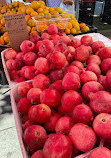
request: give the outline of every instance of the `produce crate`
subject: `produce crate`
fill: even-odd
[[[95,41],[101,41],[106,45],[104,46],[108,46],[111,47],[111,40],[99,33],[88,33],[88,35],[90,35],[93,39]],[[1,54],[2,62],[5,74],[8,82],[10,86],[11,87],[15,85],[16,83],[17,85],[17,83],[11,80],[10,77],[9,72],[6,66],[6,61],[4,56],[5,52],[5,50],[1,52]],[[81,37],[85,34],[76,36],[76,38],[81,39]]]
[[[90,35],[93,39],[95,41],[99,41],[99,40],[103,42],[105,45],[106,46],[110,46],[111,48],[111,40],[99,33],[90,33],[87,35]],[[5,74],[8,82],[10,86],[11,87],[15,85],[16,84],[18,83],[13,81],[10,79],[10,77],[9,73],[10,73],[6,66],[6,62],[4,54],[5,54],[5,50],[1,52],[1,54],[2,62]],[[85,34],[76,36],[76,38],[81,39],[81,37]]]
[[[18,85],[17,83],[14,87],[14,88],[11,89],[10,93],[12,108],[14,116],[16,128],[17,132],[20,145],[23,157],[24,158],[30,158],[30,156],[25,147],[22,139],[23,135],[22,127],[21,122],[21,116],[18,112],[17,109],[17,105],[15,101],[15,99],[20,99],[20,95],[19,97],[17,90],[18,90],[18,87],[20,83]],[[85,153],[75,157],[76,158],[86,158],[89,154],[91,152],[86,152],[88,153]],[[103,146],[104,142],[103,139],[101,139],[100,144],[99,146]],[[33,81],[29,81],[30,83]]]
[[[36,27],[38,32],[42,32],[46,31],[49,25],[51,24],[55,24],[57,26],[59,30],[65,30],[67,28],[69,19],[70,19],[67,15],[63,14],[59,14],[61,15],[53,15],[49,16],[51,15],[39,16],[32,17],[32,18],[36,24]]]

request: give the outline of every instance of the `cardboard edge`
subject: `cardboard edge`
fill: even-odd
[[[10,93],[12,108],[14,117],[15,123],[16,128],[19,142],[21,150],[23,157],[24,158],[29,158],[28,154],[25,148],[22,138],[23,133],[22,130],[21,122],[19,114],[17,110],[17,107],[15,102],[14,95],[13,96],[15,89],[17,91],[18,84],[13,88],[11,89]]]

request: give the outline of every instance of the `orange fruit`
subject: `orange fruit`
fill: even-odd
[[[69,19],[69,22],[73,24],[74,22],[74,20],[73,19]]]
[[[37,31],[37,28],[36,27],[32,27],[31,32],[33,31]]]
[[[44,13],[40,13],[37,15],[41,16],[44,16]]]
[[[20,2],[18,0],[17,2],[17,6],[19,6]]]
[[[7,12],[10,12],[12,10],[9,8],[8,7]]]
[[[49,10],[45,9],[43,11],[44,15],[45,14],[49,13]]]
[[[35,1],[32,1],[30,7],[31,5],[31,9],[32,7],[35,11],[36,10],[39,8],[39,2]]]
[[[24,6],[22,7],[20,7],[20,9],[22,13],[26,13],[26,7]]]
[[[12,5],[14,8],[18,6],[18,4],[15,0],[12,4]]]
[[[31,12],[31,17],[33,17],[38,15],[38,13],[34,11],[35,12]]]
[[[63,30],[66,29],[67,25],[67,24],[63,22],[59,22],[57,26],[59,30]]]
[[[50,13],[46,12],[44,12],[44,16],[45,14],[47,17],[48,20],[49,16],[47,16],[48,15],[50,15]]]
[[[31,27],[29,26],[27,26],[28,33],[32,32],[31,31]]]
[[[8,4],[8,8],[12,9],[13,8],[12,4]]]
[[[46,7],[42,4],[40,4],[39,7],[40,8],[44,9]]]
[[[81,30],[85,25],[86,27],[85,23],[80,23],[79,25]]]
[[[76,18],[72,19],[76,22],[78,22]]]
[[[30,15],[32,11],[33,12],[34,11],[31,7],[27,7],[29,8],[26,8],[26,14]]]
[[[5,11],[7,11],[5,7],[2,7],[1,12],[3,14],[7,12]]]
[[[5,44],[3,38],[0,38],[0,45],[4,45]]]
[[[49,8],[49,12],[55,11],[54,10],[54,8]]]
[[[49,10],[51,8],[46,6],[45,5],[44,9]]]
[[[27,25],[31,27],[35,27],[35,22],[31,19],[30,19],[27,21]]]
[[[31,31],[32,34],[36,34],[38,35],[40,34],[36,31]]]
[[[77,32],[78,31],[74,28],[73,27],[70,31],[71,34],[76,34]]]
[[[78,22],[74,22],[72,26],[74,27],[72,28],[75,28],[78,32],[80,29],[80,27]]]
[[[44,5],[45,7],[45,2],[41,0],[39,0],[38,3]]]
[[[73,19],[75,18],[74,14],[69,14],[70,18]]]
[[[2,17],[1,22],[2,26],[5,26],[5,19],[3,18]]]
[[[49,27],[45,24],[42,24],[37,26],[37,31],[42,32],[43,32]]]
[[[53,11],[49,13],[52,15],[56,15],[60,14],[56,11]]]
[[[45,14],[46,19],[51,19],[51,15],[52,14],[49,13]]]
[[[4,41],[7,45],[9,42],[9,36],[5,36],[4,39]]]
[[[8,36],[8,32],[6,32],[2,35],[4,36]]]
[[[22,11],[21,10],[22,7],[20,7],[19,6],[18,11]]]
[[[71,29],[72,29],[72,23],[70,22],[68,22],[68,28]]]
[[[38,13],[42,13],[43,11],[43,9],[42,8],[38,8],[37,11]]]
[[[66,34],[70,34],[70,29],[68,28],[66,28],[65,31]]]
[[[25,6],[25,4],[23,3],[19,3],[19,7]]]
[[[31,16],[29,15],[25,15],[25,17],[26,23],[30,18],[31,20]]]
[[[81,30],[83,32],[88,32],[89,31],[89,27],[88,26],[84,26]]]
[[[55,11],[56,11],[60,14],[62,14],[62,9],[59,7],[55,7]]]

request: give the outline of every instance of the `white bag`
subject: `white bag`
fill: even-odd
[[[72,5],[66,4],[65,4],[62,2],[61,1],[60,8],[67,13],[74,14],[75,16],[75,4],[73,3]]]

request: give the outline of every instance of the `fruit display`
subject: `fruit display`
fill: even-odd
[[[31,158],[34,158],[38,156],[45,158],[73,158],[81,154],[86,153],[88,158],[100,157],[107,158],[111,157],[111,115],[111,79],[110,81],[111,67],[111,47],[106,47],[102,41],[94,41],[90,35],[83,35],[80,39],[75,37],[71,38],[64,33],[62,34],[58,33],[57,27],[52,23],[48,28],[48,33],[43,33],[41,37],[37,34],[33,34],[30,36],[30,40],[23,41],[20,46],[21,52],[17,52],[11,48],[4,51],[7,69],[9,70],[11,80],[15,82],[21,82],[12,90],[11,95],[14,99],[11,104],[15,104],[21,119],[21,124],[23,132],[23,142]],[[102,138],[105,142],[104,147],[98,147]],[[102,150],[105,154],[99,154]],[[25,82],[25,80],[33,80],[31,81]]]
[[[39,33],[47,32],[48,26],[52,24],[56,25],[59,31],[65,31],[67,29],[69,22],[68,22],[70,18],[68,18],[70,17],[64,14],[59,14],[61,15],[49,15],[51,16],[47,15],[46,15],[42,17],[43,16],[37,16],[33,17],[33,19],[35,22],[37,30]]]
[[[50,18],[55,16],[58,17],[59,21],[56,20],[56,22],[52,20],[50,20],[50,24],[52,23],[56,25],[60,31],[62,30],[67,34],[77,34],[82,32],[86,32],[89,31],[89,27],[85,25],[87,24],[81,23],[79,24],[77,20],[76,19],[73,14],[69,14],[63,11],[62,10],[60,7],[53,8],[47,7],[43,1],[41,0],[39,1],[34,1],[29,5],[25,5],[24,3],[20,3],[19,1],[16,2],[15,0],[12,4],[4,5],[0,4],[0,32],[4,33],[4,32],[8,31],[6,29],[5,20],[3,16],[6,15],[23,13],[25,14],[25,18],[27,25],[27,27],[29,34],[32,33],[36,34],[41,35],[48,26],[49,24],[47,26],[47,22],[46,20]],[[36,24],[32,18],[33,17],[38,17],[39,19],[41,18],[46,21],[44,22],[42,22],[38,23],[39,30],[37,29]],[[3,37],[4,36],[0,37],[0,45],[4,45],[3,44],[7,45],[8,44],[9,46],[9,42],[6,42],[10,39],[5,39],[5,41]],[[66,20],[61,19],[63,18],[62,14],[70,18],[67,25],[66,24]],[[8,38],[7,36],[6,38]]]
[[[69,81],[70,76],[68,76],[67,75],[68,72],[74,72],[78,75],[80,75],[81,71],[78,69],[82,70],[81,79],[81,83],[84,84],[89,81],[97,81],[99,75],[99,80],[101,81],[104,77],[106,77],[101,75],[101,69],[103,73],[105,73],[109,70],[110,64],[110,55],[109,53],[111,49],[110,47],[105,47],[104,43],[101,41],[95,41],[94,43],[92,37],[88,36],[82,36],[81,40],[75,37],[74,36],[71,40],[65,33],[59,33],[57,27],[53,24],[52,24],[48,27],[48,31],[47,33],[43,33],[41,37],[39,35],[35,34],[31,34],[30,36],[30,40],[26,40],[21,43],[20,47],[21,51],[17,52],[11,48],[7,49],[4,54],[5,64],[7,70],[8,68],[9,77],[10,75],[10,80],[14,82],[19,82],[32,79],[36,76],[41,73],[44,74],[49,75],[50,78],[52,82],[53,82],[59,79],[61,80],[63,77],[63,75],[67,76],[63,79],[66,83],[68,79]],[[76,85],[75,90],[78,90],[80,87],[80,82],[77,75],[69,74],[74,78],[78,78],[74,81]],[[70,85],[69,87],[65,85],[64,86],[64,90],[66,90],[70,89]],[[108,52],[106,55],[106,59],[104,56],[104,52]],[[99,47],[104,49],[100,50],[98,53]],[[90,55],[93,50],[94,55]],[[106,67],[107,62],[108,63],[108,67]],[[101,60],[103,60],[102,64]],[[53,54],[51,53],[54,52]]]
[[[3,45],[10,46],[10,42],[8,34],[8,32],[5,32],[0,38],[0,45]]]

